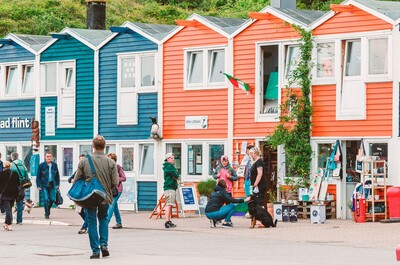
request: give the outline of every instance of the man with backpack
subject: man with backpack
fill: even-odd
[[[17,215],[16,222],[18,224],[22,224],[23,215],[24,203],[25,193],[25,189],[30,187],[31,185],[31,181],[30,183],[28,172],[23,162],[23,161],[18,158],[19,156],[17,152],[14,152],[10,154],[10,156],[11,164],[10,169],[12,172],[16,172],[18,174],[20,182],[19,193],[16,202]]]

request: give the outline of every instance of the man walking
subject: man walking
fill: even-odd
[[[12,172],[16,172],[18,174],[20,183],[24,180],[29,180],[29,176],[26,168],[22,160],[19,160],[19,156],[17,152],[14,152],[10,154],[10,158],[11,162],[10,169]],[[22,189],[16,201],[17,216],[16,221],[17,224],[22,224],[22,220],[24,204],[25,191],[24,187],[20,184],[20,189]]]
[[[167,153],[164,162],[163,166],[164,176],[164,194],[166,201],[165,211],[165,215],[166,219],[165,228],[174,228],[177,226],[170,221],[172,213],[172,208],[174,204],[175,206],[176,200],[176,191],[178,188],[178,184],[179,174],[177,170],[174,165],[174,153]]]
[[[60,184],[60,177],[58,167],[56,163],[52,161],[52,156],[51,152],[46,152],[45,157],[45,161],[40,164],[38,168],[36,183],[39,191],[42,190],[43,197],[44,201],[45,219],[49,219],[50,215],[50,210],[56,198],[56,189],[58,189]]]
[[[94,151],[92,158],[95,171],[95,175],[103,187],[106,193],[106,198],[100,206],[86,209],[88,228],[88,232],[92,254],[89,259],[100,259],[100,250],[103,257],[109,256],[110,254],[108,248],[108,221],[107,216],[109,204],[113,202],[112,189],[113,188],[118,186],[118,175],[116,163],[111,159],[106,156],[104,152],[106,145],[105,138],[99,135],[93,138],[92,144]],[[86,176],[93,176],[89,162],[87,158],[83,158],[79,163],[78,168],[75,174],[74,181],[80,178],[86,179]],[[97,222],[98,221],[99,225],[97,228]]]

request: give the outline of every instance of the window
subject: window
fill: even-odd
[[[317,154],[318,154],[317,158],[318,164],[318,168],[322,168],[324,169],[326,168],[327,158],[330,157],[333,150],[333,144],[331,143],[320,143],[322,144],[318,144],[318,149]]]
[[[219,163],[221,156],[225,155],[224,154],[224,145],[209,145],[209,175],[213,175],[214,172]]]
[[[369,55],[368,70],[368,74],[371,75],[388,74],[388,40],[387,38],[384,38],[380,39],[370,39],[369,42]]]
[[[116,145],[114,144],[110,144],[112,145],[107,145],[105,149],[105,154],[114,153],[116,153]]]
[[[58,162],[57,161],[57,145],[45,145],[44,148],[45,153],[50,152],[52,155],[52,161]]]
[[[73,173],[73,148],[63,148],[63,173],[62,171],[63,176],[71,176]]]
[[[369,155],[372,156],[379,156],[380,160],[388,160],[388,144],[386,143],[369,143]]]
[[[144,144],[140,145],[140,157],[141,161],[140,162],[140,174],[143,175],[154,175],[154,145],[152,144]]]
[[[6,160],[11,162],[10,157],[11,153],[16,152],[17,152],[17,147],[15,146],[6,146]]]
[[[188,159],[187,163],[188,167],[188,175],[202,175],[203,169],[203,157],[202,155],[203,149],[202,145],[188,145]]]
[[[24,65],[23,68],[23,76],[22,93],[25,94],[32,94],[34,91],[34,79],[33,66],[31,65]]]
[[[125,171],[134,171],[134,148],[132,147],[123,147],[122,150],[122,167],[124,170]]]
[[[351,40],[346,42],[346,47],[345,72],[345,76],[360,76],[361,74],[361,40],[357,39],[359,40]]]
[[[174,164],[179,174],[181,174],[182,164],[182,149],[181,144],[167,144],[166,147],[166,153],[173,153],[174,155]]]
[[[4,93],[8,96],[17,96],[18,94],[18,77],[17,66],[7,66],[6,69],[6,93]]]
[[[44,89],[45,93],[55,93],[57,90],[57,64],[55,63],[47,63],[49,64],[44,64],[44,76],[45,74],[44,83]]]
[[[30,146],[22,146],[22,155],[20,159],[22,160],[27,169],[28,173],[30,173],[30,162],[32,155],[32,147]]]
[[[139,54],[134,53],[130,54],[120,54],[118,57],[118,76],[117,111],[117,125],[136,125],[138,117],[137,100],[138,102],[138,93],[148,92],[152,92],[156,91],[156,78],[155,80],[156,72],[156,58],[154,53]]]
[[[224,76],[226,60],[225,55],[225,48],[205,48],[186,52],[186,62],[185,71],[186,89],[192,89],[220,88],[225,86],[225,76]]]
[[[287,49],[286,60],[285,71],[285,75],[286,79],[288,79],[292,78],[293,74],[293,72],[298,66],[298,65],[300,58],[300,46],[288,46]]]
[[[79,152],[80,156],[81,154],[88,155],[92,154],[92,145],[80,145],[79,148]]]
[[[316,47],[317,47],[317,77],[319,78],[323,78],[334,77],[335,75],[335,43],[333,42],[328,42],[326,43],[318,43]]]

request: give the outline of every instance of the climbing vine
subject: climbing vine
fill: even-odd
[[[287,93],[280,107],[281,113],[277,127],[268,139],[269,144],[276,148],[279,145],[283,145],[285,150],[286,162],[287,169],[285,182],[294,183],[300,187],[309,187],[310,177],[310,166],[312,151],[310,142],[312,106],[310,98],[311,84],[311,71],[313,66],[312,59],[313,40],[311,31],[308,31],[303,28],[291,25],[300,35],[300,54],[297,66],[292,72],[292,76],[288,77],[288,84],[286,88]],[[300,87],[301,93],[297,93],[292,87]]]

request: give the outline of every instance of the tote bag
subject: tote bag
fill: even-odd
[[[74,182],[71,188],[68,192],[68,197],[78,205],[84,208],[94,208],[99,206],[106,198],[106,194],[103,186],[98,180],[96,176],[95,171],[90,155],[87,155],[88,160],[90,165],[93,176],[89,181],[85,181],[82,177]]]
[[[364,173],[362,171],[362,163],[366,154],[364,145],[363,140],[362,138],[361,141],[361,142],[357,157],[356,158],[356,172],[360,173]]]

